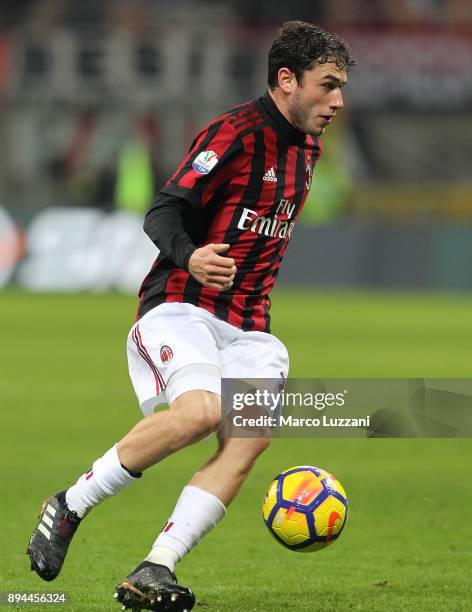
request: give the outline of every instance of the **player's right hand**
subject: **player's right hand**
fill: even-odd
[[[189,273],[198,281],[206,287],[215,289],[221,291],[228,289],[232,286],[237,269],[233,258],[221,256],[220,253],[224,253],[230,248],[230,244],[209,244],[195,250],[189,259],[188,268]]]

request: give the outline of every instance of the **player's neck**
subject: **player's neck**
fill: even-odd
[[[272,91],[269,87],[268,93],[271,98],[279,111],[285,118],[295,129],[299,130],[298,126],[295,125],[288,109],[288,106],[282,94],[278,88]]]

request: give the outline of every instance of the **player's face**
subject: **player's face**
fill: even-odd
[[[311,69],[304,72],[301,82],[295,84],[288,101],[288,110],[293,124],[304,132],[316,136],[322,135],[325,129],[332,121],[337,111],[343,108],[342,88],[347,82],[346,71],[337,67],[334,62],[327,62],[323,64],[317,64]]]

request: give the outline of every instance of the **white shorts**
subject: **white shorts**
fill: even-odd
[[[185,303],[166,303],[158,306],[147,313],[134,325],[129,333],[127,347],[129,372],[141,409],[145,415],[151,414],[156,406],[161,403],[170,404],[182,394],[191,390],[205,390],[221,395],[221,378],[246,379],[260,378],[281,380],[287,378],[289,362],[287,350],[281,341],[271,334],[260,332],[243,331],[217,318],[204,309]]]

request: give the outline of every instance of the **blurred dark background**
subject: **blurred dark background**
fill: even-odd
[[[299,283],[307,281],[300,260],[309,244],[315,264],[307,280],[315,284],[420,287],[472,289],[472,176],[472,3],[467,0],[333,0],[252,1],[144,0],[75,1],[71,0],[3,0],[0,6],[0,206],[24,229],[43,208],[69,206],[144,214],[155,192],[177,165],[198,130],[210,119],[237,103],[259,96],[266,88],[266,55],[277,27],[287,19],[309,20],[341,35],[353,49],[358,65],[351,72],[345,98],[346,109],[324,137],[324,150],[298,230],[298,246],[291,246],[289,272],[281,278]]]

